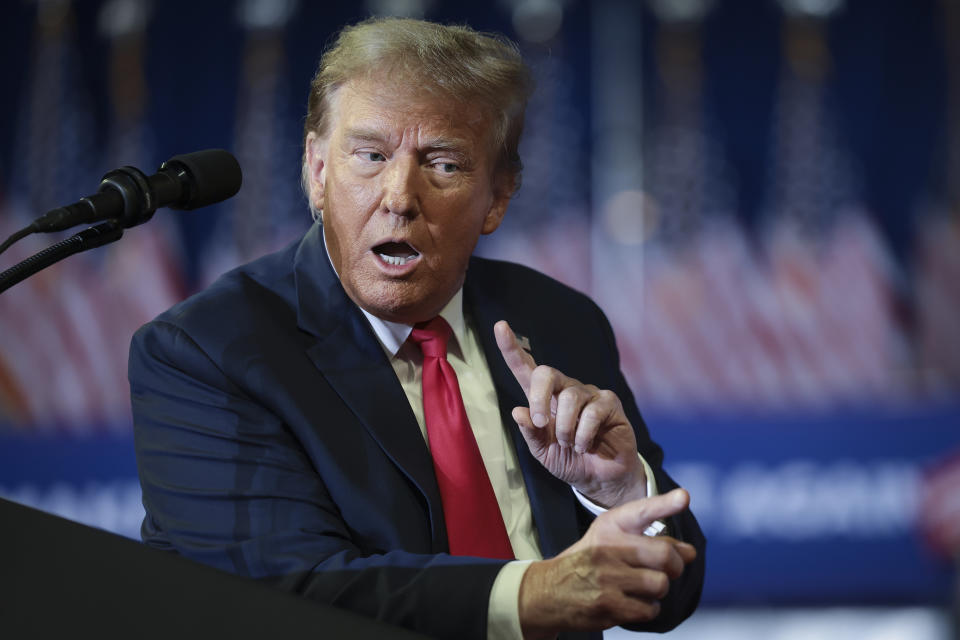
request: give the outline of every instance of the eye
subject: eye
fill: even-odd
[[[386,160],[385,156],[381,153],[373,151],[363,151],[359,153],[362,159],[372,162],[382,162]]]
[[[446,174],[451,174],[455,173],[460,170],[459,165],[453,163],[443,162],[437,162],[432,165],[440,172]]]

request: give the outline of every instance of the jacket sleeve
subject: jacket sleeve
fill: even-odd
[[[301,443],[279,417],[244,393],[203,349],[183,329],[170,322],[154,321],[135,334],[130,350],[129,373],[135,429],[135,447],[146,515],[141,532],[145,542],[226,571],[266,581],[284,589],[390,623],[440,637],[485,639],[489,592],[503,561],[391,550],[373,555],[362,551]]]
[[[691,511],[687,510],[672,517],[668,523],[668,533],[675,538],[693,545],[697,551],[697,558],[686,567],[681,577],[673,581],[668,594],[661,602],[661,611],[657,618],[646,624],[626,627],[635,631],[667,632],[674,628],[693,613],[699,602],[702,592],[705,570],[706,539]],[[618,352],[612,328],[599,307],[595,307],[606,342],[614,358],[612,370],[616,372],[612,389],[620,398],[627,416],[634,428],[638,444],[638,450],[653,470],[659,493],[666,493],[679,486],[663,469],[664,451],[652,440],[634,397],[620,369]]]

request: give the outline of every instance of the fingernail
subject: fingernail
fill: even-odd
[[[585,448],[580,445],[576,445],[575,448],[576,453],[581,454],[585,452]]]
[[[543,427],[547,425],[548,421],[545,415],[541,413],[537,413],[533,415],[532,420],[534,425],[539,427]]]
[[[684,507],[686,500],[686,496],[681,492],[677,492],[674,497],[673,502],[675,507]]]

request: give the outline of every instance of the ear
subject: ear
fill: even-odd
[[[324,210],[325,161],[327,150],[327,144],[325,139],[321,139],[314,131],[307,134],[305,145],[306,165],[310,201],[313,207],[319,211]]]
[[[500,225],[504,217],[510,201],[514,192],[514,181],[513,177],[501,176],[495,179],[493,197],[490,208],[485,216],[481,232],[484,235],[489,234],[496,230]]]

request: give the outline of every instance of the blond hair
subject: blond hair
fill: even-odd
[[[392,79],[423,91],[478,106],[493,118],[493,140],[498,154],[496,170],[511,176],[514,190],[519,187],[522,165],[518,151],[526,103],[532,89],[531,75],[515,44],[504,36],[480,33],[466,26],[445,25],[419,20],[395,18],[372,18],[341,30],[333,44],[323,54],[311,84],[304,130],[304,142],[311,132],[321,137],[327,135],[330,124],[331,97],[348,80],[386,74]],[[304,149],[302,186],[310,201],[308,156]]]

